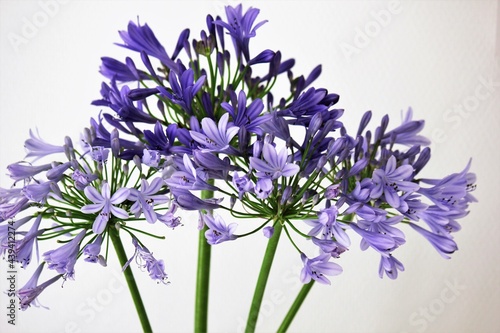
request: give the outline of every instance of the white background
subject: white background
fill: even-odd
[[[407,243],[395,254],[407,267],[397,280],[379,279],[377,271],[379,256],[372,251],[360,252],[357,240],[340,261],[344,273],[332,279],[332,286],[315,285],[289,331],[296,332],[499,332],[498,310],[500,306],[499,225],[494,209],[498,206],[500,72],[498,68],[500,52],[498,1],[395,1],[245,1],[243,5],[261,8],[260,19],[269,19],[250,44],[254,54],[265,48],[281,51],[284,59],[292,57],[298,61],[294,72],[306,74],[318,63],[323,63],[323,74],[316,84],[341,95],[340,106],[346,109],[343,121],[354,130],[364,110],[374,110],[372,129],[384,114],[390,114],[393,126],[399,123],[400,111],[412,106],[416,118],[426,119],[425,134],[433,140],[431,161],[425,171],[425,176],[438,177],[462,170],[469,158],[473,158],[472,170],[478,175],[477,204],[472,205],[471,213],[461,221],[463,229],[455,235],[459,248],[451,260],[444,260],[422,237],[406,229]],[[30,128],[38,128],[43,139],[61,145],[66,134],[78,140],[80,131],[99,110],[89,102],[99,97],[101,77],[98,71],[101,56],[107,55],[122,59],[128,53],[113,44],[120,41],[117,31],[125,29],[129,20],[148,22],[169,53],[173,50],[179,32],[186,27],[191,28],[191,38],[198,37],[207,13],[223,15],[223,5],[236,3],[228,1],[78,1],[60,4],[49,18],[39,2],[0,0],[0,170],[24,157],[23,143]],[[7,324],[7,295],[0,294],[0,332],[138,332],[140,327],[116,260],[110,260],[107,268],[80,262],[76,266],[76,280],[51,286],[38,299],[51,309],[33,308],[18,314],[16,327]],[[194,293],[197,237],[196,216],[187,214],[183,220],[185,226],[172,231],[156,226],[151,230],[167,235],[167,240],[147,242],[154,255],[164,259],[172,283],[168,286],[156,285],[144,272],[135,271],[154,330],[160,332],[188,332],[193,330]],[[265,245],[264,238],[259,235],[230,243],[225,243],[213,249],[209,329],[214,332],[242,332]],[[284,237],[277,253],[258,331],[269,332],[276,329],[298,290],[301,260]],[[28,280],[34,269],[34,265],[18,274],[19,288]],[[4,171],[0,171],[0,186],[8,187],[11,183]],[[27,21],[40,26],[30,33],[22,32]],[[1,264],[0,280],[3,291],[6,281],[5,264]],[[12,41],[14,35],[25,40],[18,45]],[[41,243],[41,252],[48,250],[47,244]],[[40,280],[53,276],[46,271]],[[132,244],[126,244],[127,251],[131,253]]]

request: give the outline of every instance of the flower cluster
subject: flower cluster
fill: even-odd
[[[16,229],[33,220],[32,226],[16,244],[17,259],[25,266],[29,263],[36,240],[72,235],[72,239],[60,248],[44,253],[43,258],[49,268],[66,278],[74,278],[74,264],[81,253],[88,262],[106,263],[101,246],[108,237],[114,238],[118,227],[131,235],[135,249],[134,258],[155,280],[166,281],[163,261],[156,260],[135,234],[144,232],[139,222],[160,222],[171,228],[180,225],[177,209],[198,211],[207,242],[212,245],[252,235],[260,230],[266,238],[279,237],[282,231],[297,250],[297,258],[305,264],[300,275],[301,282],[331,283],[327,277],[339,274],[343,269],[334,261],[351,246],[350,234],[360,235],[362,250],[370,248],[380,254],[379,275],[394,279],[405,267],[392,254],[405,243],[404,229],[418,231],[445,259],[458,248],[451,234],[461,229],[457,221],[468,213],[468,204],[476,200],[470,193],[475,187],[475,175],[469,171],[470,163],[463,170],[440,179],[429,179],[418,176],[430,159],[429,141],[420,134],[425,121],[413,119],[412,109],[405,113],[401,123],[390,128],[388,115],[372,130],[366,130],[373,115],[367,111],[354,131],[346,129],[341,120],[345,110],[337,107],[339,96],[312,85],[321,72],[319,65],[307,76],[293,74],[294,59],[283,60],[281,51],[263,50],[254,55],[248,44],[265,21],[255,22],[260,10],[250,7],[246,12],[239,6],[226,8],[226,18],[207,16],[207,26],[198,39],[189,40],[190,30],[183,30],[169,54],[147,24],[129,23],[127,29],[120,32],[123,47],[135,52],[138,58],[119,60],[103,57],[100,72],[110,81],[102,84],[101,98],[92,103],[104,109],[83,134],[83,153],[76,152],[68,138],[63,146],[49,145],[33,134],[26,142],[27,158],[38,158],[54,154],[66,154],[68,161],[36,165],[24,161],[9,166],[10,175],[20,186],[0,190],[0,221],[15,219]],[[47,286],[36,284],[41,267],[20,294],[24,308]],[[273,88],[278,80],[289,82],[288,96],[274,96]],[[55,225],[41,228],[41,219],[51,219]],[[231,39],[233,49],[226,48],[227,36]],[[25,211],[29,217],[18,218]],[[1,232],[2,245],[6,235]]]

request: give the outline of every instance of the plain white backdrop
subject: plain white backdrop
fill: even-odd
[[[433,140],[431,161],[425,171],[427,177],[441,177],[461,170],[472,156],[472,170],[478,175],[477,204],[472,205],[470,214],[460,222],[464,228],[455,235],[459,248],[451,260],[444,260],[423,238],[406,229],[407,243],[396,254],[407,270],[395,281],[378,278],[378,254],[360,251],[356,237],[352,248],[339,260],[345,272],[332,279],[332,286],[315,285],[291,327],[290,332],[499,332],[500,326],[497,310],[500,306],[499,224],[496,214],[498,195],[500,76],[499,3],[494,1],[243,1],[244,7],[253,6],[261,9],[260,19],[267,19],[250,44],[253,54],[265,48],[282,51],[283,58],[296,58],[295,73],[307,74],[320,62],[324,72],[315,85],[341,95],[339,106],[346,109],[343,120],[347,127],[356,128],[363,111],[373,110],[372,129],[384,114],[389,114],[393,125],[398,124],[402,110],[413,107],[415,118],[427,120],[424,134]],[[45,140],[59,145],[66,134],[77,140],[80,132],[100,110],[89,103],[98,97],[102,79],[98,71],[101,55],[122,59],[129,53],[112,44],[120,41],[117,30],[124,30],[129,20],[147,22],[170,53],[181,30],[189,26],[192,39],[205,27],[205,14],[224,15],[223,7],[236,1],[15,1],[1,0],[0,8],[0,187],[10,187],[11,181],[5,174],[6,165],[24,159],[23,143],[30,128],[37,128]],[[7,296],[0,293],[0,332],[138,332],[141,328],[116,260],[110,260],[107,268],[80,262],[76,265],[76,280],[51,286],[38,299],[51,309],[34,308],[18,313],[16,327],[7,324]],[[183,221],[186,225],[173,231],[156,226],[150,230],[167,235],[166,241],[149,241],[148,247],[165,261],[171,285],[157,285],[143,272],[135,271],[154,330],[160,332],[189,332],[193,330],[194,294],[196,266],[197,216],[186,214]],[[243,330],[266,241],[259,235],[213,248],[209,326],[211,332],[234,332]],[[257,331],[270,332],[277,328],[299,288],[300,258],[285,239],[278,248]],[[34,266],[19,271],[18,288],[26,282],[34,270]],[[6,285],[5,261],[0,276],[2,291]],[[41,251],[49,250],[48,244],[40,243]],[[41,281],[53,275],[45,272]],[[132,244],[126,244],[127,251],[132,252]]]

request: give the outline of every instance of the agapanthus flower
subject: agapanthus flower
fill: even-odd
[[[396,279],[398,275],[398,271],[404,271],[404,267],[402,263],[394,257],[391,254],[389,257],[383,256],[381,256],[379,267],[379,275],[381,279],[385,273],[390,279]]]
[[[172,71],[169,76],[169,81],[172,91],[172,92],[169,91],[162,86],[158,86],[157,88],[161,95],[165,96],[168,99],[174,103],[179,105],[186,111],[188,115],[193,115],[192,105],[194,97],[198,92],[201,88],[205,81],[206,78],[204,74],[198,78],[196,82],[194,82],[194,73],[192,69],[186,69],[182,74],[179,79]]]
[[[94,243],[90,243],[86,245],[83,249],[83,255],[84,255],[88,256],[84,259],[86,262],[97,263],[97,262],[103,266],[107,266],[106,259],[100,254],[102,242],[103,240],[102,233],[95,238]]]
[[[203,219],[206,225],[209,229],[205,232],[205,236],[207,241],[210,245],[214,245],[219,244],[225,241],[235,240],[237,238],[234,234],[235,229],[237,228],[237,223],[232,223],[227,226],[222,218],[218,215],[213,216],[209,214],[204,214]]]
[[[300,274],[300,278],[301,282],[305,284],[309,283],[312,279],[320,283],[325,284],[331,284],[330,280],[325,276],[334,276],[339,275],[343,271],[341,267],[337,264],[329,261],[332,257],[328,254],[322,254],[314,258],[310,259],[303,253],[301,253],[301,256],[304,266]]]
[[[9,176],[16,181],[21,180],[28,179],[52,168],[52,164],[50,163],[36,166],[36,165],[27,164],[26,162],[17,162],[19,163],[14,163],[7,166],[9,172]]]
[[[126,188],[121,188],[117,190],[111,196],[110,187],[107,182],[103,182],[101,188],[101,193],[95,188],[91,186],[85,187],[84,192],[86,196],[93,204],[86,205],[81,208],[81,211],[86,214],[99,212],[93,224],[93,232],[100,235],[104,230],[111,216],[112,215],[120,219],[126,219],[130,217],[124,209],[116,206],[126,200],[130,194],[130,189]]]
[[[427,239],[443,258],[450,259],[449,255],[455,252],[458,248],[456,242],[449,237],[443,235],[439,235],[431,232],[413,223],[409,223],[412,228]]]
[[[400,204],[400,199],[398,193],[400,191],[409,192],[413,192],[419,189],[419,184],[404,180],[412,175],[413,169],[411,165],[402,165],[397,168],[397,162],[395,156],[390,156],[384,169],[376,169],[373,173],[373,177],[372,177],[374,185],[375,185],[370,194],[371,198],[375,199],[380,198],[384,193],[384,197],[388,204],[394,208],[398,208]]]
[[[263,131],[260,127],[261,124],[268,120],[268,117],[264,116],[260,116],[264,108],[264,105],[261,99],[257,99],[253,100],[251,104],[247,106],[247,100],[245,92],[241,90],[238,95],[237,103],[232,105],[226,102],[221,103],[221,107],[229,113],[233,119],[233,123],[232,124],[240,128],[245,127],[246,131],[259,135],[263,135]]]
[[[181,222],[181,217],[177,216],[174,215],[178,207],[178,205],[172,202],[168,210],[165,214],[158,214],[158,220],[163,223],[167,226],[173,229],[178,226],[183,224]]]
[[[17,292],[19,299],[19,306],[21,310],[25,310],[32,305],[36,307],[41,306],[37,298],[45,288],[56,282],[63,275],[57,275],[43,283],[37,286],[38,280],[43,269],[44,263],[41,263],[33,275],[24,286],[20,288]]]
[[[36,247],[37,237],[44,233],[45,229],[39,229],[40,224],[42,219],[42,215],[38,215],[30,229],[24,236],[23,239],[16,241],[15,246],[16,260],[21,263],[21,267],[25,268],[29,265],[32,256],[33,248]]]
[[[238,132],[239,128],[236,126],[232,126],[228,125],[229,114],[225,113],[219,120],[218,125],[211,118],[203,118],[201,122],[203,133],[194,131],[190,131],[191,138],[200,144],[203,150],[210,152],[215,152],[233,154],[237,154],[237,152],[230,144],[231,140]]]
[[[298,173],[300,168],[297,164],[288,163],[288,156],[286,148],[281,149],[279,153],[277,152],[275,146],[265,142],[262,150],[262,156],[264,160],[254,157],[250,157],[250,166],[258,171],[256,174],[257,177],[267,177],[274,180],[280,177],[290,177]]]
[[[127,200],[136,201],[130,208],[130,212],[134,214],[136,218],[140,216],[141,212],[145,217],[149,223],[155,223],[158,218],[157,213],[154,209],[155,205],[166,203],[169,199],[163,194],[157,194],[161,190],[165,183],[161,177],[157,177],[152,180],[150,185],[147,180],[143,179],[141,181],[141,190],[131,189]]]
[[[138,242],[136,238],[132,238],[132,242],[135,247],[135,251],[134,253],[123,267],[122,270],[125,270],[130,264],[135,257],[136,264],[137,263],[141,269],[146,269],[152,279],[166,284],[170,282],[168,282],[168,276],[165,272],[164,261],[155,259],[153,255],[145,246],[141,246]]]
[[[64,274],[64,278],[74,279],[74,268],[82,239],[86,236],[86,230],[82,230],[74,239],[62,246],[54,250],[50,250],[44,253],[43,255],[45,262],[47,262],[49,269],[54,269],[60,274]]]
[[[39,137],[38,131],[36,134],[30,129],[30,138],[26,140],[24,146],[28,152],[26,157],[35,157],[35,160],[42,157],[53,154],[58,153],[62,153],[66,151],[64,145],[58,146],[47,143]]]

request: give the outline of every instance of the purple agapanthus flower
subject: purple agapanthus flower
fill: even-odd
[[[341,267],[337,264],[329,261],[331,257],[330,254],[322,254],[314,258],[310,259],[303,253],[301,253],[301,258],[303,262],[304,266],[301,272],[300,277],[301,282],[305,284],[309,283],[312,279],[320,283],[325,284],[331,284],[330,280],[324,275],[333,276],[339,275],[343,271]]]
[[[74,279],[74,266],[76,262],[78,253],[79,251],[80,243],[86,234],[86,230],[82,230],[74,239],[62,246],[54,250],[47,251],[43,255],[44,259],[47,263],[49,269],[55,269],[59,273],[65,275],[65,279]]]
[[[35,157],[35,160],[42,157],[53,154],[57,153],[61,153],[65,152],[65,146],[58,146],[47,143],[40,138],[40,137],[37,131],[36,135],[30,128],[30,138],[25,141],[24,146],[28,152],[26,157]]]
[[[448,259],[452,258],[448,255],[453,253],[458,250],[457,243],[449,237],[443,235],[439,235],[431,232],[413,223],[409,223],[412,228],[427,239],[431,244],[439,253],[443,258]]]
[[[34,202],[45,203],[49,195],[57,198],[61,198],[61,192],[56,182],[48,181],[50,182],[39,183],[35,183],[24,186],[22,190],[23,195],[29,199]]]
[[[8,165],[7,168],[9,172],[9,176],[13,179],[17,181],[21,180],[28,179],[44,171],[46,171],[52,168],[52,164],[50,163],[42,165],[36,166],[29,164],[25,162],[19,162]]]
[[[97,175],[92,173],[89,171],[75,170],[71,175],[71,177],[74,181],[75,187],[80,190],[84,190],[84,188],[90,184],[93,180],[99,179]]]
[[[350,223],[350,228],[360,235],[362,238],[360,245],[361,249],[365,250],[369,247],[371,247],[381,254],[383,256],[389,257],[391,252],[397,244],[392,237],[380,233],[368,231],[361,228],[355,223]]]
[[[157,89],[161,94],[174,103],[180,105],[189,115],[193,115],[192,104],[194,97],[202,87],[205,81],[205,75],[200,76],[196,82],[194,82],[194,73],[192,69],[187,69],[181,75],[180,79],[172,72],[169,76],[169,82],[172,89],[172,93],[162,86],[158,86]]]
[[[373,199],[378,199],[384,194],[385,199],[389,205],[397,209],[400,205],[401,200],[398,194],[399,191],[408,192],[413,192],[419,190],[419,185],[413,182],[404,181],[413,174],[413,167],[410,165],[402,165],[397,168],[395,156],[390,156],[384,169],[376,169],[373,173],[373,180],[374,186],[370,193],[370,197]]]
[[[131,189],[127,200],[136,201],[130,208],[130,212],[134,214],[136,218],[138,218],[142,212],[149,223],[155,223],[158,218],[157,214],[154,209],[154,205],[162,204],[168,202],[168,198],[162,194],[156,194],[161,190],[165,183],[161,177],[157,177],[149,184],[147,180],[143,179],[141,181],[141,186],[140,190]]]
[[[144,52],[158,59],[169,68],[175,71],[178,71],[178,65],[170,58],[162,45],[161,45],[151,29],[147,24],[141,25],[130,21],[127,27],[127,31],[120,31],[119,34],[125,44],[117,44],[117,45],[139,52]]]
[[[149,79],[146,73],[137,69],[134,63],[131,58],[127,57],[126,59],[126,63],[123,63],[115,59],[108,57],[102,57],[101,60],[102,62],[99,71],[102,75],[111,80],[115,80],[121,82],[125,82],[142,80]]]
[[[168,284],[168,276],[165,272],[164,261],[155,259],[153,255],[145,246],[141,246],[138,242],[136,238],[132,238],[132,242],[135,247],[135,251],[131,258],[127,262],[123,267],[122,270],[125,270],[130,264],[135,257],[136,264],[137,263],[141,269],[146,269],[152,279],[165,284]]]
[[[206,178],[203,173],[199,172],[194,166],[191,160],[187,154],[184,154],[182,160],[183,164],[177,163],[179,170],[174,172],[169,178],[165,181],[170,188],[189,190],[210,190],[214,191],[218,188],[206,182]]]
[[[340,245],[346,248],[350,246],[350,239],[346,232],[345,233],[344,227],[341,223],[337,221],[338,210],[336,206],[330,206],[323,209],[318,212],[318,220],[306,220],[305,222],[313,227],[308,234],[310,236],[315,236],[322,232],[323,238],[331,239],[333,236]]]
[[[225,241],[235,240],[237,238],[234,234],[234,232],[237,227],[237,223],[232,223],[227,225],[221,217],[217,215],[213,216],[206,213],[203,217],[205,224],[209,229],[205,232],[205,236],[207,241],[210,245],[214,245],[219,244]]]
[[[236,103],[232,105],[226,102],[221,103],[221,107],[227,111],[231,116],[233,120],[233,125],[240,127],[244,127],[248,132],[257,134],[258,135],[263,135],[263,130],[259,126],[264,122],[268,121],[268,117],[263,116],[259,117],[265,107],[261,99],[257,99],[253,100],[251,104],[247,108],[247,100],[245,92],[242,90],[238,95],[237,103],[234,102],[236,96],[234,96],[233,103]]]
[[[245,193],[252,192],[254,188],[254,184],[246,174],[241,177],[239,176],[238,172],[234,172],[233,177],[233,183],[236,187],[238,189],[239,195],[239,197],[240,201],[243,197]]]
[[[168,210],[165,214],[158,214],[158,220],[163,223],[167,226],[173,229],[178,226],[183,224],[181,222],[181,217],[177,216],[174,215],[178,207],[179,206],[172,202]]]
[[[404,267],[402,263],[394,257],[391,254],[389,257],[383,256],[381,256],[379,267],[379,274],[380,278],[383,278],[384,273],[391,279],[396,279],[398,275],[398,271],[404,271]]]
[[[93,243],[90,243],[85,246],[83,250],[83,255],[84,255],[88,256],[84,259],[86,262],[97,263],[97,262],[103,266],[107,266],[106,259],[100,254],[102,242],[103,240],[102,234],[101,234],[96,237],[96,238]]]
[[[249,38],[256,36],[256,30],[268,21],[262,21],[253,26],[256,18],[260,12],[259,9],[252,8],[250,7],[243,15],[242,5],[240,4],[235,7],[227,6],[225,8],[227,18],[227,22],[220,20],[214,21],[214,24],[220,25],[227,29],[232,39],[236,54],[238,59],[240,59],[242,54],[247,62],[250,60],[249,48]]]
[[[21,240],[17,240],[15,243],[16,260],[21,263],[21,267],[26,268],[29,264],[31,260],[33,249],[35,246],[38,250],[37,241],[37,237],[44,233],[45,229],[39,229],[40,224],[42,219],[42,214],[38,215],[30,229]]]
[[[37,298],[45,288],[54,283],[63,275],[58,275],[39,285],[38,285],[38,280],[43,269],[44,263],[41,263],[33,275],[24,286],[17,291],[17,294],[19,298],[19,306],[21,310],[25,310],[32,305],[36,307],[42,306],[37,299]]]
[[[211,210],[219,208],[219,203],[224,199],[220,198],[201,199],[194,195],[190,192],[188,190],[171,188],[171,191],[174,196],[176,204],[180,207],[186,210],[199,210],[204,209]]]
[[[298,173],[300,169],[298,165],[287,162],[288,156],[286,149],[284,147],[278,154],[274,146],[266,142],[263,147],[262,154],[264,160],[254,157],[250,157],[250,166],[259,171],[256,173],[256,177],[276,179],[280,177],[290,177]]]
[[[203,118],[201,122],[203,133],[195,131],[190,131],[191,137],[203,147],[201,151],[215,152],[233,154],[233,155],[238,153],[230,144],[231,140],[238,132],[239,128],[236,126],[228,126],[229,113],[225,113],[219,120],[218,125],[211,118]]]
[[[93,224],[93,232],[99,234],[103,233],[111,214],[116,217],[121,219],[125,219],[129,218],[128,213],[123,209],[115,206],[126,200],[130,194],[130,189],[126,188],[120,188],[111,196],[109,183],[103,182],[101,189],[101,193],[95,188],[91,186],[88,186],[83,190],[88,199],[94,203],[81,207],[81,211],[86,214],[99,212]]]
[[[274,188],[272,181],[270,178],[260,178],[262,179],[258,179],[256,183],[254,188],[254,192],[259,199],[266,199],[271,193]]]

